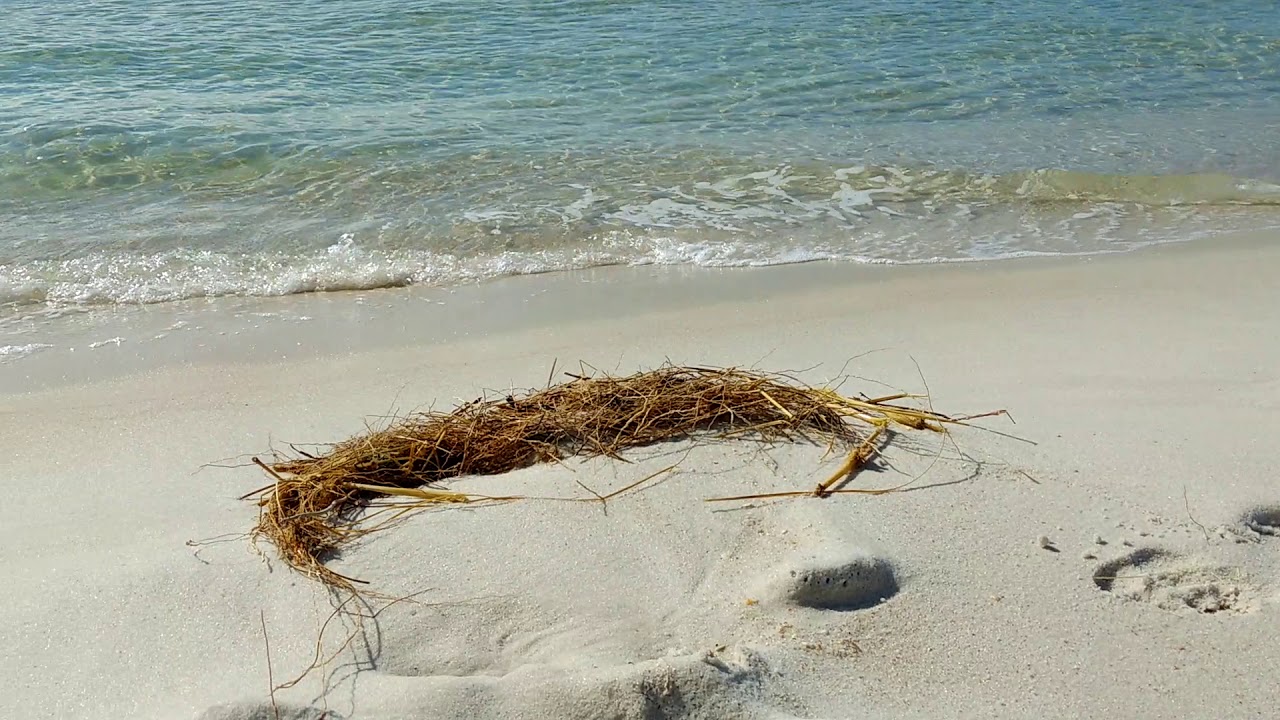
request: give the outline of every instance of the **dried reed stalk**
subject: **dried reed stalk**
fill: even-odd
[[[290,566],[331,586],[352,591],[357,580],[340,575],[324,565],[325,557],[350,541],[385,526],[360,513],[373,498],[406,495],[416,503],[463,503],[488,498],[427,487],[459,476],[499,474],[538,463],[578,456],[620,457],[628,449],[687,438],[750,437],[766,442],[806,437],[852,449],[843,469],[813,493],[824,496],[867,461],[891,435],[884,430],[892,425],[939,432],[956,421],[941,414],[889,404],[905,395],[865,400],[846,397],[827,387],[808,387],[785,376],[740,369],[668,366],[624,377],[574,375],[566,383],[507,397],[475,400],[450,412],[428,412],[404,417],[385,428],[338,443],[323,457],[302,454],[268,463],[254,459],[275,482],[248,497],[256,497],[261,509],[255,535],[270,539]]]

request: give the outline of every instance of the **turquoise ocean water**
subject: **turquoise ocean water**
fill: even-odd
[[[671,263],[745,265],[824,260],[920,262],[1122,250],[1224,230],[1280,226],[1280,5],[1254,0],[974,0],[668,2],[609,0],[482,1],[106,0],[96,2],[0,1],[0,315],[62,307],[431,283],[607,264]]]

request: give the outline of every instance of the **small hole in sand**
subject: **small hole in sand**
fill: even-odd
[[[1261,535],[1280,536],[1280,505],[1254,508],[1245,514],[1244,521],[1245,525]]]
[[[833,563],[824,567],[801,572],[802,580],[790,582],[786,591],[789,601],[804,607],[829,610],[857,610],[873,607],[896,593],[898,588],[892,563],[883,558],[856,556],[843,563]]]

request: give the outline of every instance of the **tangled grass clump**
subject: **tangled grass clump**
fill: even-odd
[[[893,404],[908,395],[858,399],[841,395],[832,388],[807,386],[783,375],[732,368],[668,366],[623,377],[571,375],[569,381],[538,390],[472,401],[449,412],[432,411],[412,415],[335,445],[323,456],[300,453],[268,463],[254,459],[275,481],[254,494],[261,508],[255,534],[271,539],[288,565],[329,585],[350,590],[354,581],[324,566],[326,556],[356,538],[386,526],[372,523],[361,510],[378,497],[406,496],[418,503],[468,502],[493,499],[441,489],[438,484],[460,476],[491,475],[575,456],[619,458],[629,449],[682,439],[744,437],[766,442],[817,438],[849,450],[848,458],[837,473],[813,491],[820,497],[858,470],[890,437],[893,426],[944,433],[946,424],[968,420]]]

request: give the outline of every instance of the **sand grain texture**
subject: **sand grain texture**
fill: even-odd
[[[260,617],[269,630],[273,676],[280,683],[307,667],[330,605],[321,586],[251,552],[243,537],[186,545],[249,529],[255,508],[235,498],[262,483],[259,470],[198,467],[278,442],[339,440],[388,407],[471,399],[485,388],[540,386],[552,359],[582,358],[621,371],[677,363],[805,368],[805,380],[822,382],[860,353],[847,372],[921,390],[912,358],[920,362],[937,406],[960,411],[1008,407],[1019,424],[990,423],[1036,444],[967,429],[954,435],[967,458],[925,436],[911,438],[858,478],[859,487],[893,486],[929,470],[907,493],[729,504],[701,502],[718,495],[810,488],[841,461],[805,445],[654,447],[623,463],[597,458],[460,481],[456,488],[489,494],[604,495],[679,459],[679,469],[647,490],[600,503],[525,502],[424,512],[347,550],[330,566],[392,594],[422,593],[384,610],[352,653],[275,696],[281,718],[905,718],[994,717],[1265,718],[1280,706],[1280,490],[1271,438],[1280,432],[1280,246],[1265,236],[1086,260],[858,271],[817,266],[655,277],[645,270],[517,279],[458,293],[451,314],[468,318],[468,303],[537,294],[521,324],[501,318],[463,330],[419,316],[410,290],[368,294],[383,300],[374,317],[337,297],[307,301],[312,322],[276,330],[301,344],[284,361],[247,345],[138,357],[145,372],[62,379],[72,359],[0,366],[0,434],[7,446],[0,479],[11,487],[0,513],[0,562],[9,581],[0,590],[0,717],[273,719]],[[126,335],[107,327],[86,329],[91,336]],[[141,354],[137,341],[109,351]]]

